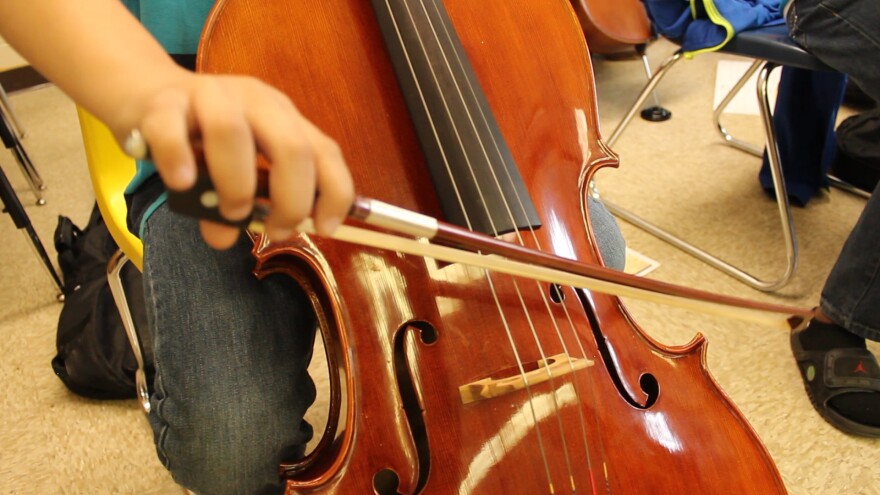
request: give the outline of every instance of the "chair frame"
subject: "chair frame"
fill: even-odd
[[[108,283],[137,363],[135,377],[137,398],[145,414],[150,412],[149,393],[141,344],[133,320],[122,280],[122,271],[126,264],[132,263],[138,270],[142,270],[142,243],[125,227],[126,207],[119,182],[127,183],[135,169],[134,160],[124,154],[119,148],[107,127],[82,108],[77,107],[89,171],[98,206],[112,237],[120,248],[109,261],[107,267]]]
[[[46,190],[46,186],[41,176],[28,155],[19,138],[24,134],[12,110],[6,93],[0,85],[0,116],[2,120],[0,130],[0,136],[4,145],[13,155],[35,198],[36,204],[41,206],[46,203],[42,191]]]
[[[613,214],[665,241],[742,282],[761,291],[773,291],[787,285],[796,270],[799,255],[790,206],[783,176],[768,94],[768,83],[770,72],[780,65],[757,58],[714,111],[715,124],[726,144],[761,156],[762,150],[731,136],[720,123],[720,118],[731,101],[754,73],[759,72],[756,88],[765,136],[765,141],[782,233],[786,260],[785,266],[778,277],[767,280],[759,278],[744,270],[625,209],[603,198],[603,203]],[[609,146],[613,146],[645,101],[668,72],[685,54],[680,48],[662,64],[644,88],[606,142]],[[593,193],[598,196],[594,183]]]
[[[149,392],[145,369],[145,364],[139,338],[133,320],[122,280],[122,270],[130,260],[123,251],[117,250],[107,264],[107,276],[110,289],[121,318],[131,348],[137,363],[137,369],[135,373],[135,378],[137,397],[141,406],[145,413],[149,414],[151,409]]]

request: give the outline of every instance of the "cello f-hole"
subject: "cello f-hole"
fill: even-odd
[[[621,397],[632,406],[641,409],[649,409],[654,405],[659,397],[660,389],[659,382],[653,374],[647,372],[642,374],[639,380],[639,388],[644,395],[643,400],[637,399],[629,392],[629,388],[624,384],[623,379],[617,368],[617,360],[614,355],[613,349],[609,346],[600,324],[590,303],[589,298],[584,295],[582,290],[577,291],[589,321],[599,353],[611,380]]]
[[[555,303],[560,304],[565,300],[565,294],[562,288],[559,284],[551,284],[549,289],[550,297],[551,301]]]
[[[402,326],[394,335],[394,367],[398,390],[409,427],[410,432],[417,454],[417,464],[415,468],[418,474],[417,482],[413,493],[420,493],[426,485],[431,463],[430,449],[425,421],[421,387],[416,378],[416,371],[410,364],[408,347],[421,344],[428,346],[436,342],[439,337],[437,330],[429,323],[422,321],[411,321]],[[381,495],[397,495],[398,476],[388,469],[383,469],[374,476],[374,489]],[[381,487],[385,491],[379,491]]]
[[[376,495],[400,495],[398,489],[400,481],[399,476],[391,469],[386,469],[379,470],[373,477],[373,490]]]

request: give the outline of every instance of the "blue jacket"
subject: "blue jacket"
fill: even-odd
[[[721,49],[738,32],[759,27],[775,25],[784,23],[782,11],[787,0],[643,0],[650,17],[658,34],[680,43],[686,55]]]

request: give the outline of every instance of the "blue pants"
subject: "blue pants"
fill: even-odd
[[[158,455],[178,483],[201,494],[275,494],[283,491],[278,472],[279,461],[300,458],[313,430],[302,418],[317,394],[307,371],[315,333],[315,322],[306,297],[293,280],[276,274],[261,281],[252,275],[254,261],[247,236],[242,236],[237,246],[223,252],[208,247],[201,238],[196,220],[171,213],[165,204],[150,216],[144,228],[144,280],[148,319],[153,335],[156,376],[150,419],[154,431]]]
[[[225,251],[212,250],[202,241],[196,221],[173,213],[164,204],[149,216],[143,231],[145,300],[153,337],[157,376],[149,421],[154,431],[158,455],[178,483],[202,495],[239,494],[281,494],[284,488],[277,469],[281,461],[300,458],[313,430],[302,418],[317,394],[307,370],[315,334],[314,314],[306,297],[292,279],[277,274],[258,281],[252,274],[254,263],[250,242],[245,235],[235,247]],[[591,218],[606,265],[622,269],[624,260],[624,243],[615,221],[602,206],[590,198]]]
[[[837,150],[835,127],[838,110],[842,102],[846,85],[846,75],[839,72],[813,71],[786,66],[782,68],[777,99],[773,116],[773,122],[787,191],[791,204],[804,207],[820,190],[829,186],[827,172],[834,162]],[[774,189],[766,150],[759,176],[760,183],[767,193],[773,197]]]
[[[880,10],[875,2],[867,0],[794,0],[787,17],[793,39],[831,66],[846,74],[876,101],[880,103]],[[822,292],[820,304],[823,311],[836,323],[859,335],[880,342],[880,236],[880,186],[873,193],[860,218],[847,240]]]

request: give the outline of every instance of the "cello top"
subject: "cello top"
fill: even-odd
[[[615,493],[777,493],[785,491],[774,464],[753,431],[704,369],[705,345],[701,336],[685,347],[665,348],[643,334],[617,298],[487,272],[375,248],[362,248],[303,234],[288,242],[258,245],[258,274],[283,273],[300,280],[313,302],[338,379],[331,421],[336,437],[322,443],[306,460],[284,468],[290,493]],[[479,189],[459,183],[474,176],[468,166],[495,166],[485,155],[499,155],[501,179],[515,166],[520,178],[504,194],[529,195],[503,204],[526,210],[499,229],[493,212],[478,222],[495,237],[508,227],[524,246],[601,265],[585,207],[590,177],[598,167],[616,165],[616,156],[601,142],[589,54],[568,0],[374,0],[270,2],[263,0],[224,0],[214,10],[199,53],[199,70],[253,74],[286,91],[304,114],[337,140],[350,166],[359,193],[436,218],[449,218],[460,195],[443,198],[446,188],[476,189],[461,203],[487,204]],[[429,169],[438,156],[442,165],[465,166],[438,188]]]

